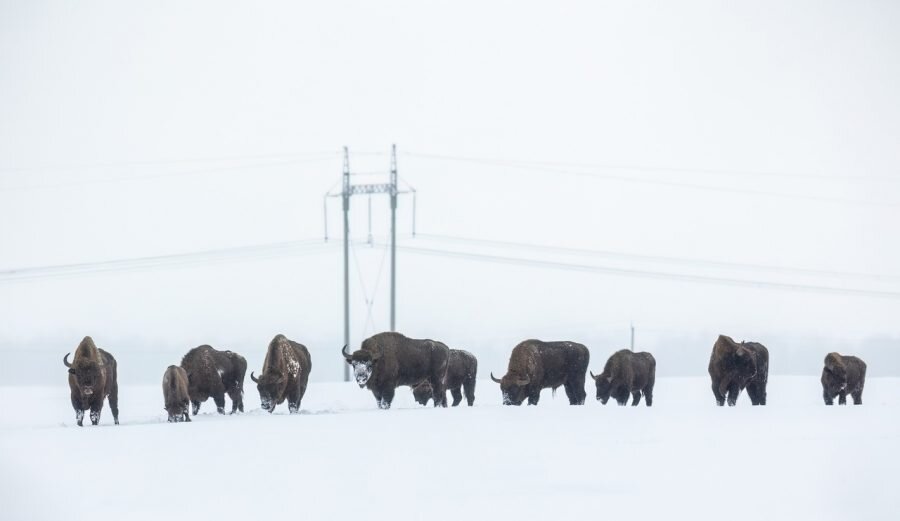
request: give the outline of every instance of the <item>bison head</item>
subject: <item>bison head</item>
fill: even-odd
[[[169,418],[166,420],[170,423],[183,421],[184,416],[188,410],[189,400],[186,398],[180,401],[173,401],[165,403],[165,409]]]
[[[353,367],[354,372],[354,376],[360,388],[364,388],[372,376],[376,363],[381,356],[381,353],[373,353],[367,350],[362,349],[358,350],[351,354],[347,352],[346,344],[342,350],[342,354],[347,362]]]
[[[844,389],[847,385],[848,379],[845,364],[838,353],[829,353],[825,359],[825,368],[824,375],[830,386],[839,389]]]
[[[284,391],[287,384],[287,379],[283,374],[273,373],[266,373],[262,374],[257,378],[251,370],[251,380],[256,383],[260,398],[262,409],[272,413],[278,401],[278,396],[284,396]]]
[[[528,396],[527,387],[531,380],[527,377],[522,377],[508,373],[502,379],[498,379],[491,374],[491,379],[500,385],[504,405],[520,405]]]
[[[74,364],[69,363],[67,359],[69,354],[64,355],[64,365],[69,368],[68,371],[74,378],[77,386],[83,397],[87,398],[91,396],[96,392],[101,392],[102,380],[102,369],[96,361],[80,359]]]
[[[590,375],[595,380],[596,390],[596,399],[605,405],[608,402],[612,388],[611,383],[612,377],[601,373],[601,375],[594,375],[591,371]]]
[[[427,405],[429,400],[433,398],[433,389],[429,381],[425,381],[418,384],[412,388],[414,398],[416,402],[422,405]]]

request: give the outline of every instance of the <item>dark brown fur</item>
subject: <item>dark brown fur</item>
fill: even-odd
[[[188,377],[186,372],[182,367],[171,365],[167,368],[164,374],[162,385],[164,397],[164,407],[168,414],[168,422],[191,421],[188,411],[190,402],[188,390]]]
[[[462,350],[450,349],[449,362],[445,383],[453,398],[452,407],[458,406],[462,401],[464,389],[467,405],[472,406],[475,398],[474,394],[477,372],[477,358],[469,352]],[[413,387],[413,392],[415,400],[422,405],[426,405],[433,396],[433,389],[427,380]]]
[[[650,353],[644,352],[633,352],[629,350],[620,350],[609,357],[603,371],[600,375],[591,375],[595,381],[597,393],[596,398],[605,405],[611,396],[622,406],[626,405],[629,397],[633,397],[632,406],[638,405],[643,394],[647,407],[652,406],[655,377],[656,361]]]
[[[587,369],[590,357],[588,349],[582,344],[567,341],[547,342],[532,339],[521,342],[513,350],[510,357],[507,374],[500,380],[491,375],[492,380],[499,383],[505,405],[520,405],[527,398],[529,405],[537,405],[541,390],[545,388],[555,389],[563,385],[571,405],[582,405],[586,399],[585,382]]]
[[[232,414],[238,411],[243,412],[243,383],[247,366],[246,360],[238,354],[231,351],[219,351],[208,345],[203,345],[190,350],[183,358],[181,364],[188,374],[189,393],[193,408],[192,413],[195,417],[198,413],[201,403],[212,397],[220,414],[224,414],[225,401],[224,396],[228,394],[232,402]]]
[[[108,398],[110,408],[114,417],[114,421],[118,426],[117,365],[115,358],[107,352],[96,347],[91,337],[86,335],[77,348],[72,363],[67,362],[68,354],[64,355],[64,363],[68,368],[68,378],[71,394],[71,402],[76,412],[77,425],[82,426],[83,422],[84,411],[90,410],[90,418],[93,425],[98,425],[104,399]]]
[[[867,366],[860,358],[853,356],[844,356],[832,351],[826,356],[821,379],[824,400],[826,405],[833,405],[834,397],[838,396],[840,405],[846,405],[846,395],[850,394],[855,405],[862,405],[862,395],[865,382],[865,377]]]
[[[305,393],[311,368],[311,358],[306,346],[287,339],[284,335],[279,334],[269,343],[261,374],[257,379],[251,371],[251,379],[256,383],[260,396],[262,408],[270,413],[274,411],[276,405],[282,403],[287,399],[290,414],[299,412],[301,401]]]
[[[749,396],[753,405],[766,405],[766,392],[769,356],[768,351],[763,345],[753,342],[736,342],[728,336],[720,335],[713,348],[708,369],[711,378],[712,389],[718,406],[725,405],[726,399],[729,406],[734,406],[741,391],[746,387]]]
[[[449,357],[449,348],[441,342],[425,339],[412,339],[398,333],[384,332],[375,335],[363,341],[361,348],[351,354],[346,352],[346,347],[341,351],[347,363],[352,365],[358,385],[372,390],[379,408],[389,409],[398,386],[414,386],[426,380],[431,384],[435,406],[446,407],[445,382]]]

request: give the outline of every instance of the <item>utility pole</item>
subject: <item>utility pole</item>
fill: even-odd
[[[344,153],[342,179],[342,190],[341,194],[342,198],[343,218],[343,251],[344,273],[344,341],[346,347],[350,342],[349,309],[349,227],[350,189],[350,181],[349,158],[348,148],[346,146],[342,149]],[[344,376],[344,381],[349,381],[349,364],[343,364]]]
[[[631,351],[634,351],[634,340],[635,330],[633,322],[630,325],[630,347]]]
[[[391,260],[390,287],[390,331],[396,331],[396,212],[398,195],[402,193],[413,193],[413,236],[415,232],[415,189],[399,191],[396,155],[396,145],[392,145],[391,153],[389,182],[377,184],[352,184],[349,163],[349,153],[346,145],[343,149],[342,189],[340,193],[329,193],[325,195],[326,206],[325,237],[327,241],[327,198],[340,196],[342,200],[343,222],[344,302],[344,344],[350,345],[349,267],[349,250],[350,244],[349,221],[350,200],[353,195],[369,195],[369,218],[370,224],[368,242],[372,244],[371,223],[371,194],[384,193],[390,195],[391,223],[390,254]],[[344,380],[349,381],[349,366],[344,364]]]
[[[397,197],[398,192],[397,187],[396,145],[392,143],[391,160],[390,183],[391,230],[391,272],[390,279],[391,283],[390,298],[390,331],[395,331],[396,295],[396,219]]]

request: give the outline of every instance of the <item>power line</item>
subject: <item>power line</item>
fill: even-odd
[[[573,271],[605,274],[663,280],[736,286],[840,295],[900,299],[900,292],[788,283],[676,273],[605,266],[568,263],[516,257],[482,254],[402,245],[397,247],[410,253],[486,262]]]
[[[92,163],[25,166],[0,168],[0,172],[11,172],[56,171],[64,171],[94,169],[101,169],[124,166],[145,166],[192,163],[235,161],[269,159],[300,158],[315,156],[323,156],[338,157],[339,151],[322,151],[320,152],[266,154],[196,158],[161,159],[153,160],[130,160]]]
[[[900,280],[900,277],[883,275],[788,267],[696,259],[663,256],[634,254],[604,250],[599,250],[546,245],[518,242],[481,239],[437,234],[418,233],[417,237],[439,241],[465,243],[490,247],[544,251],[585,256],[602,257],[634,261],[673,264],[690,266],[748,270],[778,273],[823,276],[839,278],[853,278],[875,280]]]
[[[76,263],[0,270],[0,282],[75,276],[100,272],[145,270],[163,267],[178,267],[197,264],[209,264],[219,262],[237,261],[299,255],[332,249],[332,244],[325,243],[320,239],[305,239],[307,240],[288,241],[229,248],[214,249],[185,253],[138,257],[92,262]]]
[[[407,156],[436,160],[466,162],[496,167],[504,167],[541,173],[568,175],[573,176],[617,181],[629,183],[665,186],[676,188],[771,197],[813,201],[822,203],[895,208],[900,207],[900,203],[859,200],[822,196],[725,187],[695,183],[631,177],[622,175],[588,172],[553,168],[517,161],[495,160],[432,154],[411,153],[407,152]]]
[[[321,158],[294,159],[283,161],[213,167],[184,171],[160,173],[122,177],[67,181],[49,184],[0,187],[0,192],[42,189],[51,189],[76,186],[117,183],[165,178],[171,178],[210,173],[247,170],[253,169],[253,173],[259,173],[258,169],[280,166],[293,165],[323,161],[331,158]]]

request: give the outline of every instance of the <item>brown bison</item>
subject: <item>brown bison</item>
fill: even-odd
[[[529,405],[537,405],[541,390],[548,387],[554,390],[563,385],[571,405],[582,405],[586,397],[585,384],[586,374],[590,356],[587,348],[579,343],[564,341],[546,342],[532,339],[521,342],[513,349],[509,361],[507,374],[500,380],[491,375],[491,379],[500,384],[504,405],[520,405],[527,397]]]
[[[305,393],[311,368],[311,358],[307,348],[303,345],[287,339],[284,335],[278,334],[270,343],[265,357],[261,374],[257,379],[251,371],[251,380],[256,383],[260,395],[261,407],[272,414],[277,404],[283,403],[287,399],[290,414],[299,412],[301,401]]]
[[[64,357],[64,364],[68,369],[68,379],[71,392],[71,403],[76,412],[77,426],[83,426],[84,410],[90,410],[90,418],[93,425],[98,425],[104,399],[108,397],[109,405],[113,415],[114,421],[118,426],[117,365],[115,358],[104,350],[97,348],[90,336],[85,336],[77,348],[72,363],[68,362],[68,352]]]
[[[188,411],[189,407],[188,378],[186,371],[182,367],[171,365],[165,371],[162,384],[164,397],[164,407],[168,414],[168,422],[191,421]]]
[[[450,349],[449,362],[446,377],[445,386],[450,392],[453,398],[452,407],[458,406],[461,402],[463,395],[461,389],[464,390],[468,405],[472,406],[475,398],[474,393],[477,371],[477,358],[469,352],[462,350]],[[433,396],[433,389],[427,380],[413,387],[413,392],[415,400],[422,405],[426,405]]]
[[[366,387],[372,391],[379,408],[389,409],[398,386],[413,386],[426,381],[432,386],[432,395],[435,406],[447,407],[445,391],[445,379],[448,367],[449,348],[441,342],[425,339],[412,339],[396,332],[382,332],[363,341],[360,349],[352,353],[347,353],[347,345],[341,351],[347,363],[353,367],[355,378],[360,388]]]
[[[238,411],[243,412],[243,383],[247,366],[246,360],[240,355],[231,351],[219,351],[208,345],[203,345],[192,349],[183,358],[181,364],[188,376],[188,388],[194,417],[198,414],[201,403],[212,397],[220,414],[224,414],[225,401],[223,396],[227,393],[232,402],[232,414]]]
[[[597,394],[595,398],[605,405],[611,396],[622,406],[626,405],[630,394],[633,399],[631,404],[637,407],[643,394],[647,407],[652,406],[656,364],[655,358],[649,352],[633,352],[624,348],[610,356],[601,375],[590,374],[595,381]]]
[[[826,405],[833,405],[834,397],[839,396],[839,405],[845,405],[847,393],[851,395],[855,405],[862,405],[862,394],[865,381],[866,363],[856,356],[844,356],[832,351],[826,356],[821,379],[824,400]]]
[[[734,406],[739,395],[745,387],[753,405],[766,405],[766,391],[769,355],[767,350],[763,345],[753,342],[744,342],[738,343],[728,336],[720,335],[713,348],[708,369],[712,383],[712,389],[718,406],[723,406],[726,400],[729,406]]]

